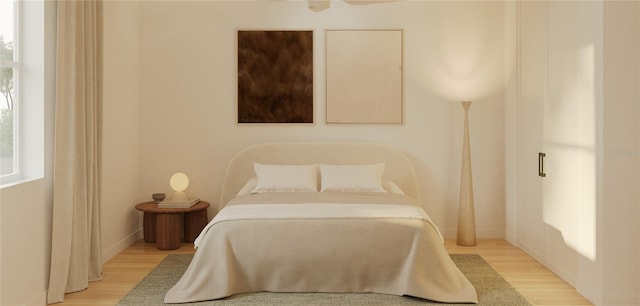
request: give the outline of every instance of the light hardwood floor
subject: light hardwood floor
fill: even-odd
[[[478,239],[478,246],[470,247],[457,246],[454,239],[447,239],[444,244],[449,253],[473,253],[481,255],[493,268],[534,305],[592,305],[572,287],[525,253],[502,239]],[[103,280],[98,282],[92,282],[87,290],[65,295],[65,302],[57,305],[115,305],[123,297],[150,271],[169,254],[184,253],[194,253],[193,244],[184,243],[178,250],[164,251],[158,250],[154,244],[148,244],[140,240],[124,250],[105,264],[103,268]]]

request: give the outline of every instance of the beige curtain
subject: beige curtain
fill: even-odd
[[[53,210],[51,264],[47,303],[54,303],[63,301],[65,293],[86,289],[89,281],[101,280],[100,189],[101,155],[101,15],[101,4],[100,0],[82,1],[67,1],[59,0],[57,8],[57,52],[56,75],[55,138]]]

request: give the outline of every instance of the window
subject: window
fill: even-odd
[[[51,84],[55,84],[55,1],[46,1],[0,0],[0,35],[1,41],[0,60],[0,188],[44,178],[45,160],[45,118],[50,118],[53,102],[55,91]]]
[[[19,122],[18,109],[19,109],[17,92],[19,67],[17,52],[17,18],[18,7],[16,1],[0,1],[0,177],[3,183],[11,179],[19,174],[18,133],[19,132],[17,127]]]

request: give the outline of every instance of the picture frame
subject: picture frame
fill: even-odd
[[[301,123],[314,124],[313,53],[313,30],[237,30],[238,59],[237,70],[237,120],[238,124],[269,123]]]
[[[326,124],[402,124],[403,118],[403,30],[326,30]]]

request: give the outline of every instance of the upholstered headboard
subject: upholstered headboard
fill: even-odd
[[[339,143],[307,142],[286,142],[284,143],[269,143],[254,145],[246,148],[237,153],[231,160],[228,166],[223,185],[220,202],[223,206],[233,198],[249,179],[255,176],[253,163],[278,164],[288,164],[292,165],[321,163],[328,164],[360,164],[385,163],[384,179],[392,180],[408,195],[420,201],[419,193],[414,168],[406,156],[398,150],[385,145],[370,143]]]

